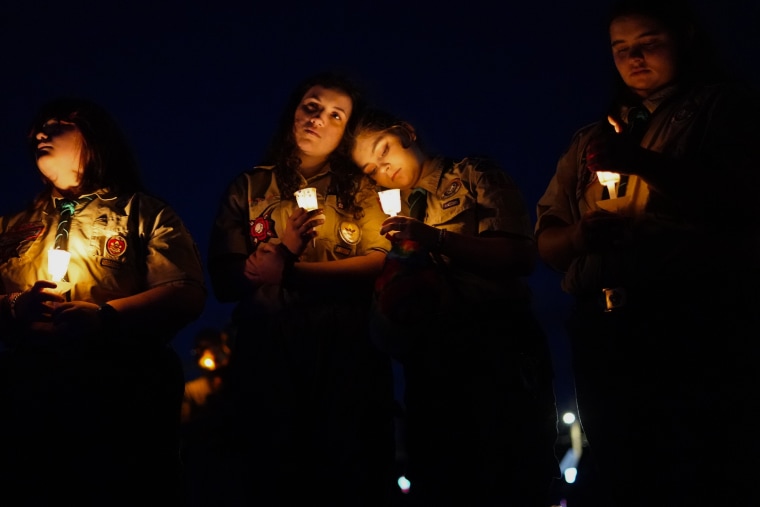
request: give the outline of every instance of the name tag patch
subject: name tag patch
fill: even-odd
[[[446,209],[456,206],[460,203],[460,199],[456,198],[443,204],[441,208]]]

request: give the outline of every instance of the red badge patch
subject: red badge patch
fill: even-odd
[[[113,236],[107,240],[106,245],[106,249],[108,253],[112,256],[119,257],[126,251],[127,246],[127,242],[123,237],[119,236]]]
[[[250,222],[250,235],[253,240],[254,247],[263,242],[268,242],[270,238],[277,237],[275,230],[275,226],[274,221],[270,218],[271,210],[262,215]]]

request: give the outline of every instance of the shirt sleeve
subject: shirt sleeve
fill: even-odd
[[[141,233],[146,239],[146,282],[148,287],[154,287],[169,283],[183,282],[204,287],[204,279],[202,263],[197,246],[191,234],[175,211],[169,206],[155,199],[142,196],[140,207],[140,225]]]
[[[567,224],[573,224],[579,220],[579,208],[576,195],[578,175],[578,152],[582,137],[581,132],[577,132],[569,147],[559,160],[554,173],[544,193],[537,203],[537,221],[535,227],[535,234],[539,235],[546,222],[548,217],[553,217]]]
[[[474,167],[472,180],[476,182],[475,190],[479,209],[479,216],[478,233],[482,234],[489,231],[499,231],[518,236],[533,237],[530,217],[522,194],[514,180],[492,161],[482,160]]]
[[[209,250],[209,262],[213,263],[224,259],[230,255],[247,257],[250,253],[248,199],[248,180],[245,174],[240,174],[228,187],[220,200],[210,235]]]

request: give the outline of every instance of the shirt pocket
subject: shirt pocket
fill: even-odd
[[[92,226],[92,234],[88,241],[91,264],[90,271],[99,278],[98,283],[102,291],[111,294],[131,294],[143,290],[144,276],[140,268],[144,266],[144,257],[143,248],[136,230],[131,234],[128,216],[115,213],[110,210],[106,210],[96,216]]]
[[[357,252],[357,246],[360,242],[362,237],[362,229],[354,217],[337,206],[337,199],[335,195],[328,195],[325,201],[325,222],[318,231],[317,242],[319,246],[317,252],[321,259],[337,259],[355,256]]]
[[[435,226],[445,225],[452,222],[460,223],[468,223],[476,220],[477,214],[477,203],[473,197],[468,193],[461,193],[444,200],[437,200],[435,206],[428,210],[428,224]]]

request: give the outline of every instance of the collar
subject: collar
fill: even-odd
[[[91,193],[83,194],[74,199],[70,199],[63,196],[55,189],[51,195],[51,201],[54,208],[56,208],[61,200],[72,200],[78,203],[88,203],[96,199],[107,200],[114,200],[117,196],[112,194],[109,190],[104,188]]]
[[[650,113],[652,113],[667,99],[674,95],[678,91],[678,87],[675,83],[674,85],[667,86],[651,95],[642,101],[642,105],[644,105]]]
[[[443,172],[445,165],[445,157],[438,156],[426,160],[423,166],[423,175],[417,183],[416,188],[421,188],[430,193],[436,194]]]

